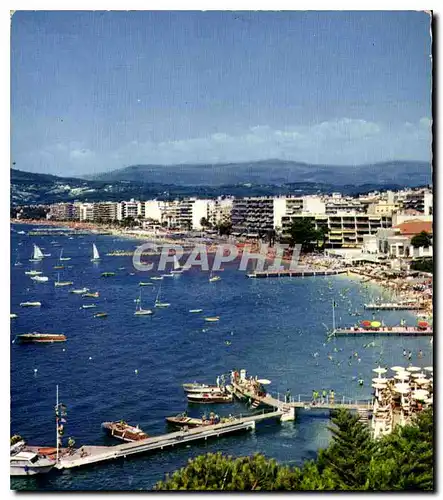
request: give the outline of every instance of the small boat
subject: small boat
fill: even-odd
[[[42,273],[42,271],[30,270],[32,271],[25,271],[25,275],[35,276],[43,274]]]
[[[63,247],[60,252],[59,260],[60,262],[63,261],[68,261],[72,259],[69,257],[62,257],[63,253]]]
[[[193,309],[189,310],[189,313],[199,313],[203,311],[203,309]]]
[[[139,282],[139,286],[152,286],[154,285],[150,282]]]
[[[37,333],[32,333],[17,335],[17,339],[18,339],[20,343],[45,343],[62,342],[66,341],[66,336],[62,334],[51,334]]]
[[[172,274],[165,274],[160,276],[164,278],[169,277],[167,278],[171,277],[171,278],[175,276]]]
[[[143,309],[141,304],[142,302],[141,294],[141,290],[140,289],[140,294],[138,299],[136,309],[134,315],[139,316],[153,315],[153,311],[149,309]]]
[[[119,267],[118,270],[125,270],[125,267]]]
[[[24,302],[20,303],[20,306],[23,307],[39,307],[41,306],[41,302],[36,302],[38,301],[32,302],[31,302],[27,301],[29,302]]]
[[[23,235],[26,234],[25,231],[21,230],[23,231],[17,231],[17,234]]]
[[[215,316],[213,317],[206,317],[203,319],[207,322],[218,322],[220,318],[219,316]]]
[[[104,312],[102,312],[94,314],[94,318],[104,318],[108,316],[108,313]]]
[[[87,288],[81,288],[83,289],[79,289],[71,290],[70,293],[77,294],[85,294],[87,293],[89,289]]]
[[[32,275],[31,280],[39,282],[46,282],[50,279],[48,277],[44,276],[33,276]]]
[[[49,459],[34,452],[28,451],[22,451],[10,456],[10,476],[29,476],[39,474],[48,473],[55,465],[55,461]]]
[[[13,313],[10,314],[10,319],[14,319],[17,318],[17,314]]]
[[[100,276],[104,277],[108,277],[115,276],[115,272],[104,272],[100,274],[102,275]]]
[[[97,248],[94,242],[93,244],[93,258],[92,256],[91,262],[96,262],[100,261],[100,256]]]
[[[171,269],[171,274],[174,275],[178,275],[183,273],[183,266],[180,265],[176,255],[174,255],[174,267],[172,271]]]
[[[83,309],[96,308],[96,304],[85,304],[80,307]]]
[[[123,421],[118,422],[102,422],[102,428],[111,436],[126,442],[140,441],[148,438],[149,436],[137,426],[132,426]]]
[[[17,251],[17,255],[16,260],[14,264],[14,266],[21,266],[23,265],[21,261],[20,263],[19,257],[19,253]]]
[[[181,414],[174,417],[166,417],[166,421],[167,423],[177,427],[182,427],[187,426],[185,427],[193,428],[203,426],[214,425],[220,422],[218,418],[218,422],[215,418],[208,419],[194,418],[186,416],[186,415]]]
[[[65,286],[69,286],[73,284],[73,282],[71,281],[60,281],[60,273],[58,273],[57,281],[53,284],[58,287]]]
[[[182,385],[183,388],[186,393],[222,393],[223,391],[221,388],[216,385],[210,385],[202,384],[194,382],[195,383],[186,383]]]
[[[64,269],[64,266],[62,265],[55,265],[54,267],[53,265],[53,269],[60,270]]]
[[[43,256],[45,257],[49,257],[52,255],[49,253],[44,253]]]
[[[99,292],[86,292],[88,293],[83,293],[82,296],[84,298],[98,298],[99,296]]]
[[[233,398],[232,394],[216,393],[188,393],[187,396],[188,401],[194,403],[201,403],[205,404],[214,403],[225,403],[232,402]]]
[[[157,295],[156,299],[155,300],[154,307],[159,308],[166,308],[170,306],[170,303],[164,303],[160,301],[161,285],[160,286]]]
[[[40,262],[44,257],[44,255],[40,248],[36,245],[34,243],[34,250],[33,255],[31,259],[28,260],[31,262]]]
[[[209,279],[209,282],[216,282],[220,280],[222,279],[218,276],[214,276],[212,271],[211,271]]]
[[[152,280],[163,280],[163,277],[161,276],[155,276],[150,278]]]

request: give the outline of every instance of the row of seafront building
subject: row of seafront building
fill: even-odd
[[[432,234],[432,191],[426,188],[397,191],[375,192],[355,197],[343,196],[338,193],[330,195],[234,198],[222,197],[215,199],[188,198],[170,201],[158,200],[85,203],[79,202],[53,204],[49,206],[48,219],[64,221],[73,220],[96,222],[113,222],[131,218],[137,220],[140,227],[147,229],[156,225],[170,229],[191,230],[203,230],[202,222],[215,226],[221,223],[232,223],[232,236],[240,238],[264,238],[273,231],[282,236],[287,236],[294,219],[309,218],[317,229],[327,228],[326,247],[330,249],[363,249],[368,254],[382,253],[400,257],[432,255],[432,250],[421,249],[420,254],[412,254],[410,239],[423,230]]]

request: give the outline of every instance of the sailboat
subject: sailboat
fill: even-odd
[[[69,286],[73,284],[73,282],[71,281],[60,281],[60,273],[58,273],[57,281],[55,281],[54,285],[57,286]]]
[[[62,258],[63,248],[60,253],[60,254],[57,265],[53,266],[54,269],[64,269],[64,265],[61,262]]]
[[[43,259],[44,255],[40,248],[36,245],[34,243],[34,248],[33,257],[28,261],[32,262],[39,262]]]
[[[16,260],[14,264],[14,266],[21,266],[24,265],[20,262],[19,258],[19,254],[17,251],[17,255]]]
[[[161,287],[161,283],[160,285],[155,302],[154,306],[158,308],[165,308],[170,306],[170,303],[164,303],[159,300],[160,299]]]
[[[63,253],[63,247],[60,252],[59,261],[68,261],[72,259],[69,257],[62,257]]]
[[[134,315],[138,316],[151,315],[153,314],[153,311],[149,309],[144,309],[142,308],[141,289],[140,290],[139,299],[138,299],[136,307],[136,311],[135,311]]]
[[[100,261],[100,255],[96,246],[94,242],[93,245],[93,259],[92,257],[91,262],[96,262]]]
[[[212,271],[211,269],[210,275],[209,282],[215,282],[221,280],[221,277],[219,276],[214,276]]]
[[[183,266],[181,266],[175,254],[174,257],[174,267],[172,271],[171,269],[171,274],[182,274],[183,272]]]

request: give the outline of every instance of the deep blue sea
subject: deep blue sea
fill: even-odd
[[[236,268],[236,263],[225,264],[220,281],[209,284],[208,273],[193,269],[180,276],[153,282],[155,286],[143,287],[143,307],[152,307],[160,282],[162,286],[162,301],[172,303],[168,309],[157,309],[153,317],[133,316],[141,282],[159,272],[142,273],[134,271],[131,257],[109,257],[105,253],[117,249],[134,249],[138,241],[105,236],[30,236],[11,232],[11,311],[19,316],[11,321],[11,434],[21,434],[30,445],[55,446],[54,409],[57,383],[61,401],[69,407],[65,436],[74,436],[77,445],[111,445],[119,442],[105,436],[101,429],[101,422],[123,419],[153,435],[168,432],[164,418],[188,409],[189,415],[202,416],[202,406],[188,406],[180,384],[195,381],[214,383],[217,375],[235,369],[246,368],[249,374],[272,380],[269,390],[275,393],[290,389],[293,396],[303,394],[309,397],[314,389],[334,389],[337,397],[370,398],[372,371],[380,361],[383,366],[406,365],[403,348],[413,352],[412,362],[422,367],[432,363],[432,347],[428,338],[386,337],[340,337],[327,343],[327,330],[332,324],[331,302],[335,299],[337,325],[350,325],[373,316],[364,313],[363,303],[377,297],[390,297],[387,292],[374,285],[362,284],[358,278],[344,276],[250,280]],[[11,488],[24,490],[147,490],[166,474],[184,466],[190,457],[216,450],[236,456],[259,452],[285,463],[297,464],[314,457],[318,449],[329,445],[328,414],[300,411],[295,422],[259,424],[253,432],[230,436],[189,446],[34,478],[11,479]],[[68,342],[52,345],[21,345],[13,342],[15,335],[34,331],[66,334]],[[54,268],[62,247],[66,258],[60,279],[74,281],[74,288],[87,287],[100,293],[99,299],[85,299],[69,292],[70,287],[53,287],[58,274]],[[401,318],[414,325],[416,318],[407,312],[384,312],[376,315],[387,324],[398,324]],[[249,411],[242,403],[215,406],[220,415]],[[30,263],[34,242],[52,255],[39,263]],[[35,283],[24,272],[35,267],[51,279],[46,283]],[[90,262],[93,241],[103,257],[99,264]],[[19,302],[42,301],[42,308],[21,308]],[[205,316],[220,315],[220,322],[211,324],[203,321]],[[80,309],[83,303],[97,303],[97,309]],[[115,271],[115,277],[101,278],[102,271]],[[106,319],[93,318],[97,311],[109,313]],[[14,229],[28,231],[36,226],[15,225]],[[202,308],[202,314],[191,314],[188,310]],[[356,380],[361,377],[366,382],[361,389]],[[18,254],[23,266],[14,266]],[[423,350],[423,359],[417,358],[418,350]],[[357,310],[362,316],[352,316]]]

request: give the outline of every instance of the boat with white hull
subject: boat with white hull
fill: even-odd
[[[34,243],[34,248],[33,255],[31,259],[28,260],[31,262],[40,262],[44,257],[44,255],[40,248],[36,245]]]
[[[10,476],[29,476],[39,474],[48,473],[55,465],[54,461],[30,451],[22,451],[10,456]]]

